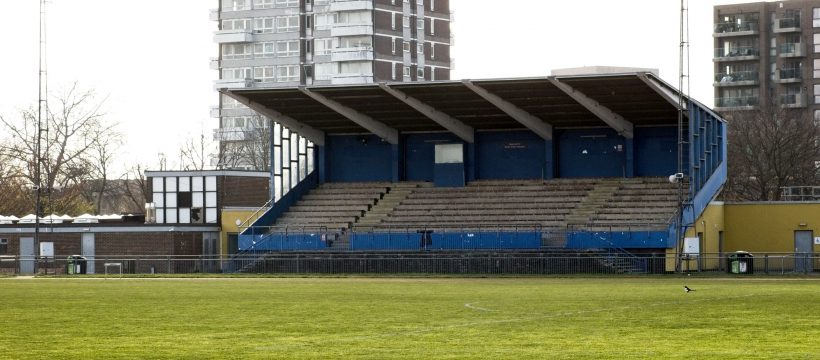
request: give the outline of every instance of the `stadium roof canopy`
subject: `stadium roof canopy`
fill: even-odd
[[[424,82],[400,82],[354,85],[338,85],[282,88],[226,89],[222,92],[320,145],[324,144],[324,135],[373,133],[394,144],[398,142],[398,134],[408,132],[450,131],[468,142],[472,142],[475,130],[529,129],[546,139],[551,139],[554,128],[610,126],[625,137],[632,138],[634,126],[677,125],[679,92],[648,71],[616,74],[558,76],[509,79],[459,80]]]

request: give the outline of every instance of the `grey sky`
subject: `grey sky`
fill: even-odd
[[[218,121],[209,117],[209,107],[216,104],[217,97],[212,85],[217,73],[209,68],[209,58],[216,56],[217,47],[211,40],[217,24],[208,20],[208,10],[217,6],[216,0],[145,0],[138,2],[119,0],[51,0],[48,6],[48,57],[49,91],[58,94],[77,80],[83,88],[94,88],[101,97],[108,97],[104,109],[109,118],[118,122],[127,139],[118,161],[123,164],[139,161],[150,166],[156,166],[158,153],[176,154],[184,138],[198,135],[202,130],[209,139]],[[562,1],[528,0],[450,0],[456,19],[452,26],[455,37],[453,79],[545,76],[554,68],[601,65],[659,68],[661,77],[674,86],[678,84],[679,0],[584,0]],[[38,34],[39,0],[8,2],[0,13],[0,33],[5,46],[0,62],[3,73],[0,91],[0,114],[7,118],[17,117],[17,110],[37,103]],[[690,4],[690,57],[691,95],[711,107],[713,101],[711,15],[713,5],[739,1],[692,0]],[[176,159],[169,158],[169,165],[176,163]]]

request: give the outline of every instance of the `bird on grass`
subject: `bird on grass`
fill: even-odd
[[[684,292],[687,293],[694,291],[695,291],[695,290],[688,287],[689,286],[684,285]]]

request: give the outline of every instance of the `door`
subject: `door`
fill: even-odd
[[[35,259],[34,242],[34,238],[27,237],[25,238],[20,238],[20,247],[19,245],[20,253],[20,270],[19,268],[21,274],[33,274],[35,269]]]
[[[795,272],[801,272],[805,273],[813,271],[812,261],[813,243],[812,245],[813,235],[813,231],[795,231],[795,269],[794,267]]]
[[[81,238],[82,242],[82,256],[86,257],[87,261],[87,266],[86,268],[87,274],[95,274],[95,263],[94,259],[95,251],[95,237],[93,233],[83,233]]]

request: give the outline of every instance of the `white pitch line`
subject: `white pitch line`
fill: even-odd
[[[475,306],[474,305],[474,304],[478,304],[480,302],[476,302],[472,303],[465,303],[464,306],[471,309],[480,311],[489,312],[494,312],[498,310],[489,309],[481,307]]]

